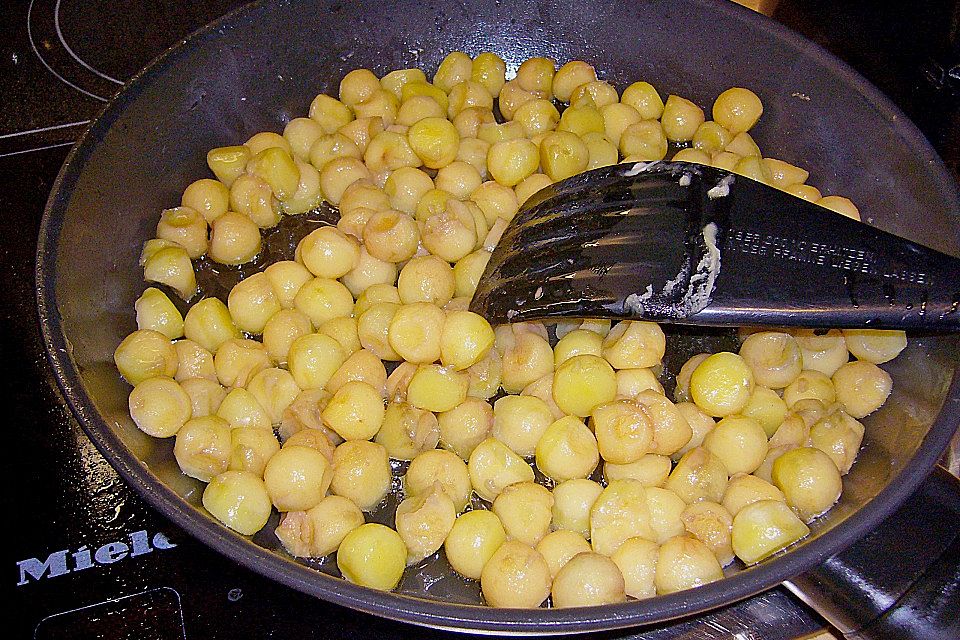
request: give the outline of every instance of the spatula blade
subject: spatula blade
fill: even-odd
[[[676,161],[633,165],[619,165],[585,173],[542,190],[517,214],[495,249],[470,307],[495,322],[568,317],[611,317],[709,325],[750,324],[788,326],[954,327],[960,324],[960,260],[865,225],[761,183],[715,168]]]

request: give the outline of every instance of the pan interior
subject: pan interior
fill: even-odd
[[[240,143],[257,131],[281,131],[286,121],[305,114],[316,93],[336,94],[339,80],[350,69],[366,67],[381,75],[392,69],[417,66],[431,75],[446,52],[496,52],[507,61],[508,76],[530,56],[586,60],[620,90],[637,79],[651,82],[664,95],[681,94],[708,110],[715,96],[730,86],[750,87],[764,100],[765,114],[753,133],[766,154],[811,169],[810,181],[825,193],[851,197],[871,224],[952,254],[958,250],[958,199],[954,183],[917,130],[876,90],[816,46],[731,3],[699,0],[561,2],[522,0],[505,3],[470,0],[456,4],[402,0],[388,4],[362,0],[349,3],[311,2],[252,5],[190,39],[139,76],[94,124],[64,170],[49,204],[40,250],[41,315],[51,357],[67,397],[91,437],[132,484],[181,527],[251,567],[299,589],[364,610],[416,622],[478,629],[575,631],[653,622],[721,604],[765,589],[844,546],[843,535],[877,520],[893,499],[882,500],[893,485],[917,484],[950,436],[946,418],[935,422],[948,396],[958,353],[955,340],[939,336],[913,337],[908,350],[886,367],[895,380],[894,394],[882,410],[868,418],[864,449],[846,480],[842,501],[815,525],[813,535],[793,552],[749,570],[731,569],[727,580],[692,593],[571,614],[556,611],[516,612],[457,606],[479,602],[479,586],[457,577],[441,557],[407,573],[398,595],[372,593],[314,573],[285,555],[269,525],[250,542],[225,530],[198,508],[201,485],[179,473],[171,454],[172,442],[150,439],[135,428],[127,413],[128,386],[120,380],[111,360],[115,347],[135,326],[132,304],[144,288],[137,262],[143,241],[151,237],[161,209],[178,205],[184,186],[206,175],[205,154],[209,148]],[[676,355],[717,347],[726,338],[709,332],[677,329],[669,344]],[[325,573],[336,573],[328,560],[310,566]]]

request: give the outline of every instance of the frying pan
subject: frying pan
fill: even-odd
[[[812,536],[788,551],[751,568],[732,566],[723,580],[692,590],[642,601],[585,609],[499,610],[478,606],[479,588],[454,576],[442,557],[407,574],[397,593],[374,592],[336,578],[330,562],[307,565],[285,555],[272,533],[273,522],[252,539],[237,535],[214,521],[199,505],[201,485],[179,473],[171,454],[172,442],[148,439],[127,417],[128,387],[113,368],[112,353],[122,337],[134,329],[133,302],[144,287],[137,261],[142,242],[151,236],[160,209],[177,204],[183,187],[206,173],[204,153],[212,147],[238,143],[259,130],[280,131],[286,121],[304,113],[317,92],[336,93],[339,78],[351,68],[368,67],[379,73],[415,65],[431,72],[449,50],[498,52],[512,71],[529,56],[588,60],[618,88],[640,78],[706,106],[728,86],[749,86],[763,98],[766,111],[755,133],[766,154],[812,168],[810,182],[826,192],[851,196],[871,224],[951,254],[960,249],[960,197],[955,183],[917,129],[880,93],[839,60],[773,22],[723,0],[482,1],[378,0],[253,3],[185,39],[142,72],[108,105],[67,159],[48,202],[38,246],[37,279],[40,319],[50,361],[67,402],[100,451],[154,507],[187,532],[236,561],[293,588],[348,607],[399,620],[452,629],[522,633],[569,633],[640,625],[695,614],[748,596],[785,581],[852,637],[951,637],[957,635],[958,588],[957,491],[947,473],[930,472],[960,420],[960,384],[953,378],[960,356],[955,338],[935,335],[914,336],[907,350],[889,366],[896,388],[886,407],[868,419],[863,448],[836,507],[814,524]],[[880,526],[892,514],[899,524]],[[880,571],[867,565],[879,558]]]

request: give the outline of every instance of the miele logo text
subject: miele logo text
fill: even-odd
[[[144,555],[157,550],[165,550],[177,547],[164,533],[156,533],[151,538],[145,529],[128,534],[126,540],[107,543],[95,549],[84,545],[73,551],[66,549],[53,552],[43,561],[33,558],[18,561],[19,577],[18,586],[26,585],[32,580],[37,581],[44,577],[49,578],[87,569],[97,566],[111,564],[125,559]]]

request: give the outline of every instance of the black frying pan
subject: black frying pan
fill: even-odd
[[[293,560],[281,550],[269,526],[251,540],[224,529],[199,507],[199,484],[179,473],[171,455],[172,443],[142,436],[127,416],[128,389],[112,365],[113,348],[135,326],[132,305],[144,286],[136,262],[142,242],[151,236],[160,209],[176,204],[185,185],[206,173],[204,154],[211,147],[238,143],[259,130],[280,131],[287,120],[305,113],[316,92],[335,93],[340,77],[351,68],[368,67],[379,73],[416,64],[431,73],[449,50],[498,52],[512,69],[530,55],[589,60],[616,86],[641,78],[707,106],[720,91],[732,85],[752,87],[763,99],[767,110],[755,134],[766,154],[811,168],[811,182],[826,192],[850,196],[872,224],[955,255],[960,247],[960,198],[955,184],[919,131],[879,92],[841,62],[777,24],[723,0],[463,1],[453,5],[430,0],[335,2],[316,1],[251,4],[191,37],[139,74],[104,111],[69,156],[48,203],[38,248],[37,283],[42,328],[52,365],[68,403],[101,452],[150,503],[186,531],[240,563],[292,587],[342,605],[403,621],[459,629],[555,633],[626,627],[688,615],[740,599],[787,580],[842,629],[860,637],[897,637],[900,628],[938,638],[957,636],[958,587],[957,492],[946,473],[929,474],[960,420],[960,383],[952,382],[960,356],[956,339],[931,335],[912,339],[908,350],[888,367],[896,383],[889,405],[868,420],[864,448],[846,481],[842,501],[813,527],[813,535],[789,551],[749,569],[731,567],[725,580],[669,596],[589,609],[497,610],[476,605],[479,589],[454,577],[442,558],[407,576],[397,593],[377,593],[332,577],[330,563],[314,568]],[[895,530],[893,547],[878,525],[913,494]],[[862,565],[872,555],[884,560],[878,573]],[[843,556],[834,555],[866,536],[864,544]],[[878,618],[897,598],[904,606]],[[849,590],[852,581],[867,589]]]

